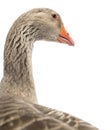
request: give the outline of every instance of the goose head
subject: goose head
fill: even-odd
[[[35,40],[33,41],[40,40],[53,41],[63,43],[65,43],[69,45],[74,45],[74,42],[67,31],[66,30],[63,23],[61,18],[59,14],[56,12],[50,9],[44,8],[40,8],[38,9],[33,9],[27,12],[20,16],[14,24],[15,24],[15,28],[21,28],[17,30],[21,30],[22,34],[24,34],[25,38],[28,37],[28,40],[31,39]]]

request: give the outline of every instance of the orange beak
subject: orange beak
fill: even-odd
[[[71,46],[74,46],[74,42],[70,36],[67,32],[64,27],[64,25],[62,25],[61,28],[60,33],[58,37],[58,41],[62,43],[65,43]]]

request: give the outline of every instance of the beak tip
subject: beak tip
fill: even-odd
[[[75,42],[70,38],[70,39],[67,44],[71,46],[75,46]]]

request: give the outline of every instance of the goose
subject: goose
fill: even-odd
[[[63,43],[73,46],[74,42],[70,36],[67,32],[60,16],[58,13],[51,9],[45,8],[36,8],[26,12],[19,16],[10,29],[6,39],[4,50],[4,70],[3,77],[0,84],[0,130],[99,130],[89,123],[82,120],[67,113],[43,106],[38,104],[36,96],[34,83],[32,71],[32,63],[31,61],[33,45],[35,41],[43,40],[48,41]]]

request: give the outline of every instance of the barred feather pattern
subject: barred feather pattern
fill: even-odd
[[[99,130],[88,123],[82,120],[72,116],[66,113],[61,112],[50,108],[35,104],[30,103],[23,100],[16,99],[9,97],[4,97],[0,98],[0,130]]]

